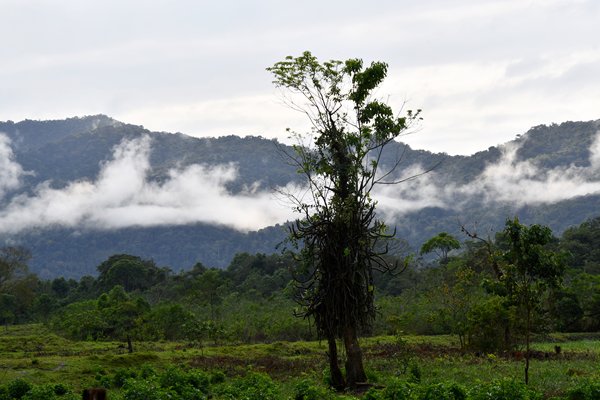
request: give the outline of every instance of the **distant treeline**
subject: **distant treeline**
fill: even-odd
[[[194,343],[249,342],[312,339],[316,336],[309,322],[294,316],[298,306],[294,299],[299,294],[294,283],[296,261],[291,254],[237,254],[226,269],[211,268],[198,263],[188,271],[176,272],[141,257],[127,254],[113,255],[96,267],[98,276],[85,276],[78,280],[61,278],[43,280],[28,272],[29,253],[24,248],[4,247],[0,253],[0,323],[7,324],[42,322],[64,336],[79,340],[121,340],[130,342],[161,339],[190,341]],[[420,333],[425,334],[452,333],[460,337],[462,346],[498,350],[506,347],[504,327],[510,326],[514,337],[511,345],[518,342],[520,328],[518,312],[497,289],[493,291],[495,254],[501,254],[506,244],[502,234],[492,238],[467,240],[456,250],[442,249],[438,258],[426,261],[398,250],[390,261],[399,264],[395,275],[376,275],[375,293],[379,314],[370,334]],[[600,217],[568,230],[548,245],[551,250],[567,254],[567,267],[561,286],[548,291],[535,313],[535,333],[554,331],[597,331],[600,327]]]

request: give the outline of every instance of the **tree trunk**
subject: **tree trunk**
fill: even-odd
[[[356,387],[358,383],[365,383],[367,380],[362,359],[362,351],[359,344],[355,327],[345,327],[343,336],[347,359],[345,364],[346,370],[346,382],[349,387]]]
[[[129,353],[133,353],[133,349],[131,337],[128,333],[126,339],[127,339],[128,351]]]
[[[531,318],[531,309],[528,304],[527,309],[526,332],[526,342],[525,365],[525,384],[528,385],[529,381],[529,375],[530,353],[530,340]]]
[[[341,371],[338,364],[338,360],[337,347],[335,337],[331,336],[328,339],[328,353],[330,369],[331,379],[331,384],[334,389],[341,391],[345,388],[346,385]]]

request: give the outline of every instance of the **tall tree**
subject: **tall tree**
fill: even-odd
[[[333,386],[340,390],[347,386],[354,387],[366,381],[362,353],[358,340],[359,334],[369,329],[375,316],[373,277],[373,269],[389,270],[391,266],[382,257],[387,247],[377,245],[380,240],[388,237],[384,223],[378,220],[375,213],[376,202],[371,195],[375,185],[397,183],[392,173],[401,160],[383,170],[380,161],[384,147],[406,131],[411,122],[419,118],[419,112],[406,111],[406,116],[398,117],[386,103],[373,98],[373,94],[387,75],[387,63],[375,62],[365,68],[361,59],[320,62],[309,52],[295,58],[290,56],[267,69],[274,74],[274,85],[290,91],[293,97],[287,98],[289,106],[306,114],[312,126],[310,135],[291,133],[298,141],[290,158],[300,172],[306,177],[308,199],[301,195],[288,194],[301,216],[291,228],[290,238],[299,250],[301,266],[296,277],[302,291],[299,300],[303,306],[302,316],[312,318],[320,336],[327,338],[330,369]],[[339,365],[336,339],[342,339],[346,354],[344,378]]]
[[[0,320],[7,325],[10,322],[18,321],[29,312],[35,297],[35,293],[38,283],[37,275],[29,273],[27,262],[31,259],[31,253],[26,248],[8,246],[0,249]]]

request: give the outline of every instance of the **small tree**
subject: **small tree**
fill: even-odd
[[[296,210],[303,216],[291,227],[291,239],[300,249],[301,268],[297,277],[301,292],[298,299],[303,307],[302,316],[313,318],[319,335],[327,339],[332,385],[339,390],[366,381],[358,335],[369,329],[375,316],[373,278],[373,268],[387,270],[391,267],[381,256],[386,250],[376,244],[386,237],[386,226],[375,217],[375,203],[371,195],[374,185],[396,183],[390,176],[400,161],[383,172],[379,163],[384,147],[405,132],[410,123],[418,118],[419,112],[408,111],[405,117],[397,117],[388,105],[371,96],[387,75],[386,63],[375,62],[366,68],[361,60],[331,61],[320,63],[309,51],[296,58],[289,57],[268,69],[275,77],[274,84],[300,97],[301,102],[288,98],[291,107],[306,114],[312,125],[312,143],[306,143],[307,136],[293,134],[299,142],[290,158],[307,181],[309,198],[290,195]],[[338,364],[336,338],[342,338],[346,352],[345,379]]]
[[[460,248],[460,242],[455,238],[451,235],[445,232],[442,232],[437,235],[431,238],[424,243],[421,248],[420,251],[421,254],[435,253],[440,259],[440,263],[446,263],[448,259],[448,253],[453,250]]]
[[[122,338],[126,340],[129,353],[133,353],[132,337],[140,322],[139,318],[150,309],[150,305],[140,297],[133,299],[127,294],[122,286],[118,285],[111,289],[108,294],[104,293],[98,299],[97,306],[102,316],[108,327],[108,332],[109,336]]]
[[[504,261],[506,262],[502,279],[508,293],[524,315],[526,352],[525,353],[525,384],[529,382],[530,343],[533,326],[533,313],[540,305],[540,299],[548,287],[559,285],[564,271],[564,254],[552,250],[547,247],[553,240],[552,231],[547,226],[535,225],[527,226],[520,224],[518,218],[507,221],[503,232],[507,242],[508,248],[504,253]]]

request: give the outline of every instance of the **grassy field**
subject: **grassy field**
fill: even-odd
[[[103,376],[109,377],[118,369],[148,366],[160,371],[174,365],[185,370],[197,368],[207,372],[222,371],[227,379],[234,379],[251,371],[266,373],[279,385],[283,398],[290,397],[294,386],[302,378],[324,387],[323,376],[326,369],[325,357],[326,343],[312,342],[279,342],[267,344],[218,346],[173,342],[134,343],[135,352],[129,355],[121,342],[73,342],[57,336],[41,325],[22,325],[0,330],[0,384],[20,377],[33,384],[64,383],[77,393],[86,387],[98,386]],[[504,377],[522,380],[524,364],[518,353],[510,355],[474,354],[464,353],[459,350],[454,338],[447,336],[405,336],[401,338],[389,336],[362,339],[370,381],[384,386],[395,378],[419,380],[423,385],[450,381],[469,387],[480,382],[489,382]],[[546,397],[560,396],[569,388],[584,380],[600,378],[600,339],[584,335],[554,335],[534,344],[535,356],[530,369],[531,387],[544,393]],[[554,349],[557,345],[561,348],[558,355]]]

